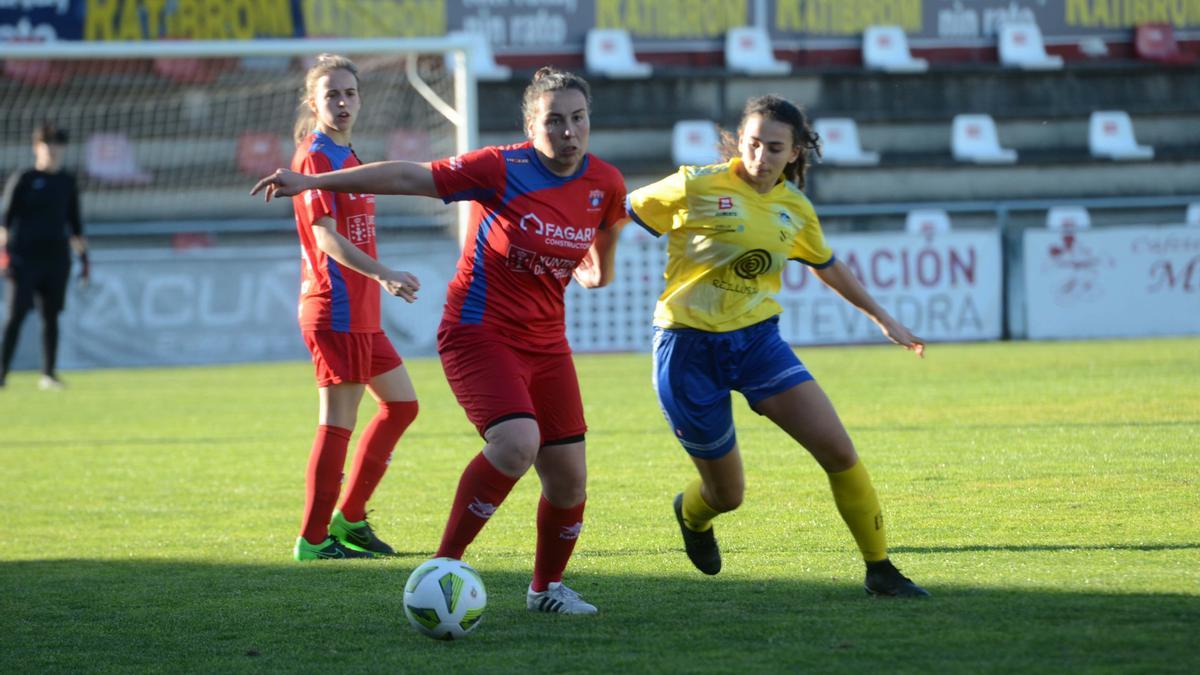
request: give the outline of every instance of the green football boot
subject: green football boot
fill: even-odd
[[[370,553],[356,550],[345,545],[333,536],[327,537],[322,543],[315,545],[309,543],[302,536],[297,539],[294,549],[294,556],[297,561],[361,558],[370,558],[375,557]]]
[[[388,556],[396,555],[393,548],[378,538],[367,521],[366,516],[362,521],[354,522],[348,521],[339,508],[333,514],[329,527],[330,534],[352,549],[362,552]]]

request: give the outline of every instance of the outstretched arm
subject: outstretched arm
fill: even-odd
[[[811,270],[819,279],[849,302],[869,316],[889,340],[912,351],[923,358],[925,345],[924,340],[912,334],[908,328],[896,320],[879,305],[848,268],[839,261],[825,268]]]
[[[430,164],[404,161],[384,161],[371,163],[354,167],[312,175],[302,174],[281,168],[258,182],[251,191],[252,195],[264,191],[266,202],[274,197],[293,196],[310,189],[316,189],[337,192],[408,195],[438,197]]]
[[[608,227],[600,230],[588,251],[573,271],[573,276],[578,283],[585,288],[598,288],[608,285],[611,281],[614,273],[615,255],[618,240],[622,229],[629,220],[624,219]]]
[[[419,280],[408,272],[392,270],[357,247],[336,231],[336,225],[333,219],[327,216],[318,219],[312,226],[317,246],[326,254],[342,265],[378,282],[388,293],[400,297],[410,303],[417,299],[416,293],[420,288]]]

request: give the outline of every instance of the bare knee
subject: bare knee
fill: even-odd
[[[535,421],[522,418],[506,421],[489,429],[484,433],[487,444],[484,449],[484,454],[495,467],[505,474],[516,477],[523,476],[535,462],[540,445],[540,434]]]

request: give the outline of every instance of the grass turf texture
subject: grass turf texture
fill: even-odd
[[[743,508],[716,521],[726,569],[707,579],[686,562],[670,501],[695,473],[659,414],[649,383],[649,355],[596,355],[577,358],[589,418],[590,491],[586,527],[565,581],[602,609],[597,618],[533,615],[523,608],[534,546],[537,477],[523,479],[466,556],[487,584],[490,603],[480,628],[463,643],[435,643],[408,627],[401,608],[404,579],[436,547],[460,470],[481,445],[449,392],[436,360],[409,361],[423,406],[373,501],[375,530],[403,554],[395,559],[302,564],[289,560],[304,500],[302,479],[317,412],[309,365],[302,363],[67,373],[66,392],[37,392],[35,374],[15,373],[0,393],[3,532],[0,559],[0,671],[444,671],[466,672],[761,671],[1001,671],[1198,672],[1200,663],[1194,644],[1200,618],[1200,340],[934,345],[925,362],[889,347],[803,349],[801,355],[830,395],[871,471],[888,520],[893,560],[935,596],[925,603],[872,600],[863,594],[861,564],[815,461],[734,397],[749,486]]]

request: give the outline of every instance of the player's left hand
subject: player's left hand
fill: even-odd
[[[884,334],[888,339],[923,358],[925,349],[925,341],[921,338],[916,336],[905,326],[893,320],[886,323],[881,327]]]
[[[269,202],[274,197],[294,196],[309,188],[307,175],[280,168],[270,175],[259,180],[249,194],[255,195],[264,190],[265,201]]]

